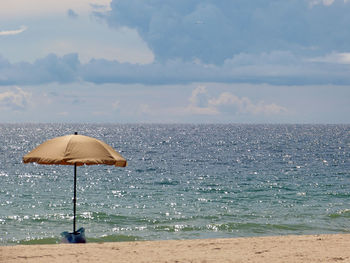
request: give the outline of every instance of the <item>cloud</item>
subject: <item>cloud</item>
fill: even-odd
[[[77,54],[68,54],[61,57],[51,54],[32,63],[23,62],[19,63],[12,63],[0,56],[0,85],[33,85],[51,83],[63,83],[86,82],[97,84],[115,83],[153,85],[200,83],[214,82],[219,83],[264,83],[276,85],[299,85],[322,84],[350,85],[350,62],[349,53],[332,53],[319,57],[304,57],[285,51],[273,51],[275,52],[255,54],[240,53],[227,60],[221,65],[206,64],[194,61],[171,60],[164,62],[156,62],[149,64],[133,64],[103,59],[93,59],[84,64],[80,62]]]
[[[68,9],[67,13],[68,17],[74,19],[78,18],[78,14],[73,10],[72,9]]]
[[[38,59],[33,63],[21,62],[12,64],[4,58],[0,57],[0,85],[22,85],[41,84],[54,82],[65,83],[76,81],[79,76],[79,69],[80,63],[77,54],[69,54],[62,57],[58,57],[54,54],[50,54],[42,59]]]
[[[26,109],[30,102],[31,94],[22,90],[21,88],[17,87],[12,87],[12,89],[4,92],[0,94],[0,108],[8,109],[16,111],[21,111]]]
[[[345,3],[346,3],[350,0],[309,0],[309,3],[311,7],[318,5],[322,5],[323,4],[325,6],[330,6],[337,1]]]
[[[16,35],[21,33],[25,31],[26,29],[27,31],[27,27],[25,26],[21,26],[19,29],[15,30],[0,31],[0,36]]]
[[[71,5],[68,14],[73,17],[77,13],[82,14],[78,7],[89,5],[89,10],[98,11],[101,18],[105,19],[111,28],[125,28],[127,38],[134,36],[137,42],[141,37],[156,56],[147,56],[152,53],[148,48],[142,49],[140,45],[120,49],[116,43],[117,38],[113,38],[102,48],[98,42],[81,40],[56,39],[45,52],[56,52],[32,62],[12,63],[0,56],[0,85],[33,85],[57,82],[61,83],[88,82],[98,84],[112,83],[156,85],[217,82],[226,83],[264,83],[278,85],[298,85],[323,84],[350,85],[350,57],[350,34],[347,26],[350,22],[350,1],[338,0],[331,1],[321,0],[268,0],[264,1],[228,0],[198,0],[188,1],[154,0],[150,1],[138,0],[112,0],[109,10],[105,10],[109,0],[91,2],[79,0],[77,5]],[[108,29],[99,36],[109,35],[115,31]],[[123,61],[131,62],[130,57],[140,58],[132,63],[123,63]],[[27,1],[13,0],[24,4],[28,5]],[[81,61],[76,53],[66,54],[78,50]],[[123,30],[118,30],[115,34],[122,34]],[[11,5],[11,1],[6,1],[7,5]],[[66,4],[63,12],[67,12]],[[111,57],[119,59],[111,61]],[[142,59],[142,54],[148,55]]]
[[[233,112],[237,112],[241,114],[255,114],[253,115],[261,114],[268,115],[275,114],[279,114],[286,113],[287,109],[274,103],[270,104],[266,104],[265,102],[261,101],[255,104],[247,97],[238,98],[240,97],[228,92],[220,94],[218,98],[214,98],[209,101],[209,105],[223,111],[223,110]]]
[[[334,2],[334,0],[310,0],[309,3],[311,7],[313,7],[317,5],[322,5],[322,4],[326,6],[329,6],[333,4]]]
[[[154,109],[153,111],[150,105],[146,104],[143,103],[142,105],[141,103],[137,109],[137,114],[142,115],[151,115],[155,114],[155,113]]]
[[[313,62],[327,63],[338,64],[350,64],[350,53],[341,53],[333,52],[329,54],[324,55],[326,56],[312,58],[308,59],[308,61]]]
[[[321,63],[315,59],[296,55],[290,52],[275,51],[275,52],[256,54],[241,53],[227,60],[221,65],[210,65],[201,63],[177,60],[141,65],[125,63],[119,63],[115,61],[99,60],[92,60],[87,64],[83,65],[81,69],[81,76],[84,80],[95,83],[137,83],[154,85],[167,84],[175,84],[201,82],[245,83],[265,83],[281,85],[329,84],[329,83],[346,85],[350,83],[349,68],[348,64],[328,61]]]
[[[288,112],[287,108],[278,105],[274,103],[268,104],[263,101],[259,101],[258,103],[253,103],[249,98],[245,97],[241,98],[237,96],[230,92],[225,92],[221,93],[218,97],[210,97],[207,90],[204,86],[200,86],[193,90],[191,97],[189,99],[189,104],[185,110],[188,113],[199,115],[218,115],[223,113],[232,114],[239,114],[262,115],[276,115],[283,114]]]
[[[61,1],[53,0],[0,0],[0,17],[5,18],[12,18],[17,16],[22,17],[32,17],[45,16],[55,14],[60,14],[65,13],[68,7],[81,13],[87,14],[91,12],[91,8],[90,4],[105,5],[109,4],[110,0],[93,0],[89,1],[85,0],[73,0],[75,1],[67,0],[59,0]]]
[[[107,5],[107,2],[104,3],[106,4],[98,4],[90,3],[90,6],[93,10],[93,12],[97,12],[97,13],[94,14],[98,14],[98,12],[100,12],[108,11],[110,10],[109,3],[109,1]]]
[[[63,112],[58,112],[57,115],[60,116],[65,116],[63,117],[69,116],[69,112],[65,111]]]
[[[297,54],[322,54],[334,51],[341,52],[350,52],[350,35],[347,26],[350,22],[350,4],[343,0],[268,0],[264,1],[198,0],[189,1],[155,0],[151,1],[137,0],[111,0],[111,10],[99,15],[105,18],[109,25],[113,27],[127,27],[136,29],[154,53],[157,60],[163,62],[169,60],[180,59],[184,61],[191,61],[198,59],[206,64],[222,64],[228,59],[242,53],[257,54],[274,52],[278,50],[287,51]]]
[[[118,100],[114,101],[114,103],[112,105],[112,109],[115,111],[119,111],[121,107],[120,105],[120,101]]]
[[[209,96],[205,87],[204,86],[200,86],[198,87],[192,91],[192,95],[189,99],[189,104],[185,110],[185,112],[192,114],[199,115],[215,115],[219,114],[219,112],[216,108],[211,105],[209,105]]]

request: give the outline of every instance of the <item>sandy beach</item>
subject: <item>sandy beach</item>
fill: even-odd
[[[350,262],[350,234],[335,234],[330,235],[284,236],[242,238],[220,239],[179,240],[163,241],[151,241],[129,242],[74,244],[40,245],[29,245],[7,246],[0,247],[0,262],[4,262],[8,263],[15,262],[131,262],[135,263],[140,262],[310,262]]]

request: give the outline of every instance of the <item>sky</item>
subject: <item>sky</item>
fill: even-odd
[[[88,123],[309,123],[350,124],[350,0],[344,0],[178,0],[0,0],[0,123],[41,122]]]

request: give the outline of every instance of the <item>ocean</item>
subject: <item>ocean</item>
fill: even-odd
[[[124,168],[103,165],[83,166],[77,168],[77,228],[85,227],[87,242],[213,238],[223,238],[299,234],[350,233],[350,125],[263,125],[229,124],[225,125],[155,124],[0,124],[0,245],[27,244],[45,244],[61,242],[60,232],[72,230],[73,206],[73,166],[23,164],[21,157],[46,140],[76,132],[82,135],[92,136],[109,144],[123,155],[128,160],[128,166]]]

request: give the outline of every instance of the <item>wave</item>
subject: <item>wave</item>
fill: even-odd
[[[105,236],[95,237],[88,237],[87,235],[87,242],[90,243],[113,242],[125,242],[138,241],[143,240],[142,238],[138,236],[124,235],[103,235]],[[9,242],[8,244],[31,245],[53,244],[55,244],[64,243],[61,238],[55,238],[51,237],[49,238],[35,238],[28,240],[28,239]]]
[[[171,233],[174,232],[222,232],[229,233],[240,232],[242,231],[246,233],[257,234],[275,234],[298,233],[302,233],[306,231],[311,231],[315,230],[315,226],[304,224],[276,224],[252,223],[230,222],[228,223],[214,224],[210,224],[198,226],[188,224],[158,225],[153,226],[155,232],[162,231]]]
[[[89,243],[108,242],[124,242],[139,241],[144,239],[138,236],[126,235],[104,235],[106,236],[96,237],[87,237],[87,242]]]
[[[341,210],[335,213],[332,213],[327,216],[331,218],[331,219],[342,218],[350,218],[350,209],[343,209],[345,210]]]
[[[154,185],[167,186],[175,186],[180,184],[180,182],[176,180],[166,179],[162,179],[164,180],[154,182]]]
[[[59,238],[48,237],[50,238],[39,238],[20,240],[12,242],[9,243],[11,244],[29,245],[49,244],[57,244],[61,241],[60,240]]]

